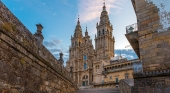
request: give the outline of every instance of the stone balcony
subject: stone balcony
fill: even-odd
[[[130,25],[126,27],[126,34],[125,35],[130,44],[139,58],[140,58],[139,47],[139,43],[138,38],[139,40],[138,35],[138,27],[136,23],[131,25]]]
[[[132,66],[128,66],[123,68],[112,69],[107,71],[108,73],[121,71],[125,70],[129,70],[134,68]]]

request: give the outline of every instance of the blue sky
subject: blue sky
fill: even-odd
[[[36,32],[36,28],[35,24],[40,23],[42,24],[44,28],[43,30],[44,42],[43,44],[57,57],[59,52],[63,52],[65,55],[65,61],[68,57],[68,50],[71,43],[70,37],[74,34],[74,32],[77,21],[78,15],[79,15],[83,33],[84,34],[86,26],[86,24],[93,43],[94,45],[94,37],[97,31],[96,28],[96,24],[99,20],[102,9],[103,4],[103,0],[2,0],[2,1],[12,12],[31,32],[33,34]],[[125,27],[132,24],[136,23],[136,16],[130,0],[106,0],[106,8],[109,13],[110,22],[112,23],[113,27],[113,34],[115,37],[116,42],[115,43],[115,49],[125,49],[125,46],[129,45],[129,44],[124,34],[126,33]]]

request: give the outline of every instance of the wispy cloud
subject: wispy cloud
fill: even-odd
[[[58,47],[58,45],[63,41],[58,39],[53,39],[50,41],[44,41],[44,45],[49,48]]]
[[[115,56],[120,56],[120,54],[121,52],[121,56],[124,58],[127,58],[129,60],[138,58],[136,54],[133,49],[115,49]]]
[[[52,39],[48,41],[44,41],[43,44],[58,60],[59,56],[59,52],[60,54],[62,51],[63,55],[64,53],[63,58],[66,63],[67,58],[68,60],[69,52],[68,47],[66,47],[62,46],[62,43],[63,41],[59,39],[55,38],[56,37],[52,35],[52,37],[51,35]]]
[[[102,10],[103,4],[103,0],[79,0],[79,6],[78,4],[79,8],[78,15],[80,15],[80,17],[81,23],[85,23],[91,21],[92,21],[100,17],[100,14]],[[110,13],[112,12],[109,10],[114,9],[120,10],[122,9],[121,7],[125,1],[128,1],[126,0],[106,0],[106,8],[109,14]]]

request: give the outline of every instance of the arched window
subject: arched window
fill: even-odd
[[[88,79],[88,76],[86,75],[82,77],[84,78],[82,79]]]
[[[84,70],[88,69],[87,68],[87,64],[85,62],[84,64]]]
[[[99,37],[101,33],[99,30]]]
[[[87,56],[85,54],[83,58],[85,60],[87,60]]]

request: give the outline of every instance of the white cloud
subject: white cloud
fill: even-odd
[[[49,48],[59,47],[58,46],[61,42],[62,44],[62,40],[57,39],[53,39],[50,41],[46,41],[42,42],[45,44],[43,45]]]
[[[103,7],[103,0],[79,0],[79,4],[78,7],[79,5],[78,15],[80,15],[80,19],[81,23],[86,23],[90,21],[94,21],[95,19],[99,18]],[[121,7],[125,1],[128,1],[126,0],[106,0],[106,8],[109,14],[110,12],[110,10],[113,9],[121,10],[122,9]]]

